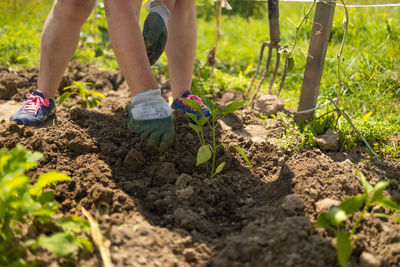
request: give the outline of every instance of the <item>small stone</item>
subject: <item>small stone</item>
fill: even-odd
[[[324,150],[330,151],[334,151],[338,150],[339,144],[338,146],[339,137],[337,133],[331,129],[328,129],[326,133],[315,138],[315,140],[319,147]]]
[[[339,205],[339,201],[330,198],[326,198],[324,199],[319,201],[315,203],[317,213],[323,212],[327,212],[330,208],[334,206],[338,206]]]
[[[258,114],[258,115],[262,115],[269,116],[274,115],[283,110],[284,105],[284,101],[275,95],[265,94],[266,95],[262,95],[256,100],[255,104],[254,109]]]
[[[187,248],[183,251],[183,255],[187,261],[195,261],[196,259],[196,253],[194,249],[192,248]]]
[[[376,256],[364,251],[361,255],[360,258],[360,266],[367,267],[377,267],[381,266],[381,260]]]
[[[287,195],[284,199],[283,203],[281,205],[282,208],[288,211],[291,211],[300,210],[304,208],[304,203],[302,199],[301,199],[297,196],[293,194],[289,195]]]
[[[188,184],[192,179],[193,178],[189,175],[184,173],[180,175],[179,175],[176,180],[175,185],[180,186],[187,186]]]
[[[189,186],[189,187],[178,190],[176,192],[177,197],[181,199],[189,199],[194,194],[194,190],[192,186]]]
[[[311,199],[315,199],[314,200],[318,198],[318,191],[312,188],[309,190],[309,195]]]

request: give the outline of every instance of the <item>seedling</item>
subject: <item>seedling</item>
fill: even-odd
[[[196,166],[198,166],[202,164],[206,164],[208,172],[210,170],[210,178],[214,177],[218,173],[222,171],[226,163],[227,162],[223,162],[216,167],[216,153],[218,148],[222,146],[222,144],[216,144],[216,129],[221,119],[243,107],[245,101],[235,101],[227,105],[222,111],[212,103],[209,99],[205,99],[206,106],[210,109],[211,113],[211,117],[207,117],[203,116],[198,120],[195,114],[189,113],[185,114],[195,123],[189,123],[189,125],[197,134],[199,138],[201,145],[197,153]],[[208,123],[212,131],[212,144],[207,144],[207,143],[204,137],[204,132],[203,132],[205,123]],[[182,101],[190,107],[202,114],[202,109],[199,103],[193,100],[189,99],[183,99]],[[242,149],[238,146],[233,146],[239,153],[248,165],[251,167],[253,167]],[[211,159],[211,170],[209,167],[209,162]]]
[[[339,264],[343,267],[347,266],[347,262],[352,253],[354,240],[356,239],[356,230],[363,218],[370,216],[392,219],[400,223],[400,216],[396,216],[380,213],[369,212],[370,209],[375,206],[380,206],[394,212],[400,212],[400,206],[395,202],[389,198],[383,196],[383,192],[390,182],[385,181],[379,181],[374,187],[368,183],[364,175],[360,171],[356,171],[357,176],[359,177],[364,189],[364,193],[352,197],[345,200],[337,207],[332,207],[328,212],[324,212],[319,215],[317,221],[317,226],[328,229],[334,232],[337,240],[336,250]],[[343,232],[342,230],[349,218],[349,216],[357,212],[362,208],[361,212],[356,219],[353,225],[350,233]]]
[[[36,184],[30,185],[30,178],[24,173],[36,166],[36,161],[42,157],[42,153],[27,151],[23,146],[18,144],[16,148],[10,151],[4,149],[0,151],[0,266],[32,266],[21,257],[28,249],[33,250],[39,247],[46,249],[60,257],[68,255],[75,252],[81,248],[91,250],[92,245],[88,240],[78,237],[75,235],[84,231],[89,232],[89,226],[87,221],[77,216],[60,217],[54,218],[57,212],[59,205],[54,199],[54,193],[42,190],[58,182],[71,180],[71,178],[63,174],[56,172],[50,172],[42,174],[38,177]],[[39,224],[45,224],[50,223],[58,225],[62,231],[30,239],[23,230],[32,223]]]
[[[67,100],[73,95],[77,95],[81,97],[80,102],[82,108],[88,108],[88,106],[91,108],[99,106],[102,106],[102,101],[98,98],[105,98],[105,96],[99,92],[95,91],[94,89],[90,90],[89,90],[87,86],[93,84],[88,82],[87,83],[75,81],[73,81],[73,85],[65,87],[62,91],[66,91],[60,96],[59,105],[63,104],[63,103]],[[71,92],[72,91],[67,91],[70,89],[75,89],[75,91]]]

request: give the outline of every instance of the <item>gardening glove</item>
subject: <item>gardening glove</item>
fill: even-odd
[[[150,145],[158,148],[162,152],[168,150],[174,142],[175,132],[175,118],[170,107],[162,97],[160,88],[159,89],[151,90],[139,94],[133,97],[131,102],[126,107],[127,112],[129,113],[128,128],[148,141]]]
[[[145,5],[149,12],[149,13],[144,23],[143,32],[143,36],[147,52],[148,57],[151,65],[153,65],[159,58],[162,54],[165,48],[167,41],[168,32],[167,31],[167,25],[170,14],[168,7],[160,0],[155,0],[151,1],[148,1]]]

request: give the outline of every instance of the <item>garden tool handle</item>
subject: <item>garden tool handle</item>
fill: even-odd
[[[270,42],[273,44],[277,44],[280,42],[279,21],[279,0],[268,0],[268,14],[270,30]]]

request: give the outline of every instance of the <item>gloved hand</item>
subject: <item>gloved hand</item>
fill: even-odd
[[[126,107],[127,112],[129,113],[128,128],[148,141],[150,145],[158,148],[162,152],[167,150],[173,145],[175,134],[175,118],[170,107],[161,96],[161,89],[156,89],[144,92],[133,97],[131,102]]]
[[[150,1],[145,4],[150,13],[147,17],[144,23],[143,32],[143,36],[147,52],[148,57],[151,65],[153,65],[159,58],[162,54],[166,46],[168,33],[167,28],[167,24],[170,13],[168,8],[163,2],[155,0],[156,1]]]

